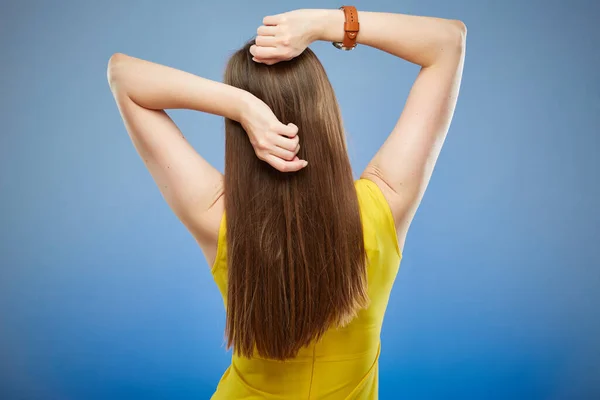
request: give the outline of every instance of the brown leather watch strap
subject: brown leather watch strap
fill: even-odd
[[[353,49],[356,45],[356,38],[359,31],[359,27],[358,14],[356,7],[352,6],[342,6],[340,9],[344,11],[345,16],[345,20],[344,27],[345,33],[342,46],[347,49]]]

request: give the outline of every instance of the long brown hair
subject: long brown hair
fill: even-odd
[[[245,132],[238,122],[226,118],[225,173],[225,202],[228,254],[228,281],[226,326],[227,348],[233,346],[235,355],[249,357],[254,354],[271,359],[283,360],[294,357],[300,348],[320,338],[328,328],[347,324],[368,302],[366,270],[366,257],[361,220],[338,104],[324,68],[314,53],[309,48],[293,60],[268,66],[254,62],[249,51],[252,40],[230,57],[225,74],[225,83],[248,91],[266,103],[283,124],[293,123],[299,127],[300,149],[297,156],[310,162],[307,167],[297,172],[281,173],[257,157]]]

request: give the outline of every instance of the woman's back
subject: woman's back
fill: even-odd
[[[227,305],[226,333],[227,343],[234,351],[232,364],[223,377],[214,397],[223,399],[252,398],[376,398],[379,337],[388,298],[397,273],[406,234],[427,187],[454,113],[464,64],[466,28],[461,21],[389,13],[359,12],[350,6],[340,10],[297,10],[264,18],[254,42],[235,53],[229,61],[224,84],[164,66],[120,54],[112,55],[107,77],[133,143],[170,207],[195,237],[208,260],[215,260],[212,272]],[[357,43],[376,48],[421,66],[396,126],[358,179],[354,181],[337,99],[321,63],[307,46],[315,40],[325,40],[347,50]],[[174,108],[192,109],[226,117],[225,175],[221,173],[196,152],[164,110]]]
[[[334,399],[357,398],[376,398],[377,388],[378,360],[380,348],[380,334],[385,311],[401,258],[392,214],[387,202],[378,186],[368,179],[358,179],[355,183],[364,235],[364,242],[368,257],[367,265],[369,306],[359,312],[356,318],[342,328],[330,328],[319,341],[303,348],[294,359],[283,361],[270,360],[256,356],[249,358],[233,356],[231,365],[224,374],[213,398],[217,399],[252,398],[260,399],[279,398],[330,398]],[[211,272],[227,305],[227,262],[226,217],[223,213],[219,235],[217,256]]]

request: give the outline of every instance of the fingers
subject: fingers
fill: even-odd
[[[277,26],[268,26],[262,25],[264,26],[260,26],[257,30],[257,35],[262,36],[275,36],[277,30]]]
[[[253,61],[264,64],[268,65],[272,65],[277,63],[282,60],[274,58],[270,59],[261,59],[254,57],[253,56]]]
[[[257,36],[255,39],[255,45],[258,47],[275,47],[277,46],[276,39],[274,36]]]
[[[285,161],[291,161],[295,159],[296,157],[296,153],[295,151],[291,151],[277,146],[274,146],[270,153],[278,158],[279,158]]]
[[[272,65],[276,63],[290,58],[284,53],[282,49],[277,47],[281,44],[281,38],[276,37],[278,27],[274,25],[262,25],[257,30],[257,35],[255,39],[255,45],[251,46],[250,52],[253,56],[253,61],[268,65]],[[262,48],[272,48],[268,51]],[[267,21],[271,21],[269,17],[267,17]]]
[[[291,123],[286,124],[288,125],[281,124],[280,128],[278,129],[278,133],[280,134],[291,138],[296,136],[298,132],[298,128],[295,124]]]
[[[263,18],[263,24],[268,26],[272,26],[277,25],[280,23],[280,19],[281,19],[280,15],[274,15],[272,16],[267,16]]]
[[[297,155],[300,147],[297,125],[290,123],[286,125],[282,124],[278,127],[273,129],[269,139],[258,142],[253,144],[258,158],[268,163],[276,169],[282,172],[292,172],[297,171],[305,167],[308,163],[304,160],[300,160]]]
[[[308,165],[308,162],[304,160],[300,160],[300,159],[296,157],[291,161],[286,161],[271,154],[270,154],[263,160],[265,161],[278,170],[282,172],[295,172],[300,170]]]
[[[255,57],[253,58],[262,59],[269,59],[276,58],[278,51],[277,53],[277,48],[273,47],[265,47],[254,45],[253,44],[250,48],[250,53]]]
[[[274,145],[287,150],[296,152],[299,148],[299,136],[296,136],[292,138],[288,138],[284,136],[278,135],[278,137],[273,141]]]
[[[258,142],[252,145],[255,149],[258,157],[264,160],[268,154],[270,154],[287,161],[293,160],[300,148],[299,137],[289,138],[279,135],[273,135],[270,140]]]

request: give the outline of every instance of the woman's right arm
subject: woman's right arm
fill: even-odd
[[[380,187],[390,206],[394,217],[401,251],[409,227],[428,184],[451,122],[459,92],[465,53],[466,27],[461,21],[409,15],[358,11],[360,27],[356,42],[377,48],[421,66],[421,70],[414,83],[397,124],[385,142],[370,162],[361,176],[373,181]],[[344,31],[344,13],[340,10],[300,10],[274,16],[266,17],[258,31],[257,46],[251,49],[258,61],[264,60],[268,63],[278,60],[288,59],[298,54],[314,40],[342,42]]]

